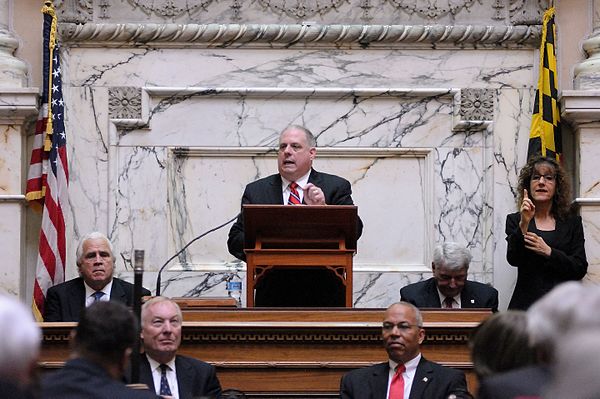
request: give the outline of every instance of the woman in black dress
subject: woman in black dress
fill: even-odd
[[[507,215],[506,227],[507,241],[507,259],[509,264],[518,268],[517,282],[508,309],[525,309],[559,283],[569,280],[581,280],[587,272],[587,263],[584,245],[584,237],[581,217],[574,214],[570,204],[571,196],[569,183],[562,168],[554,159],[540,156],[531,159],[521,171],[518,184],[520,212]]]

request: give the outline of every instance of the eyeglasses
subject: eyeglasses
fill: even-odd
[[[392,331],[394,327],[396,327],[402,332],[406,332],[413,328],[413,327],[422,328],[422,327],[423,326],[410,324],[406,322],[401,322],[396,324],[389,322],[384,322],[382,325],[382,329],[385,331]]]
[[[534,174],[531,176],[531,180],[534,181],[540,181],[542,177],[547,182],[554,182],[556,178],[556,176],[552,174],[541,175],[539,174]]]

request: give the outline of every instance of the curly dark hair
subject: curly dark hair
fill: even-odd
[[[556,176],[555,183],[555,193],[552,199],[551,214],[557,219],[564,219],[569,213],[571,209],[571,186],[564,170],[558,162],[552,158],[541,156],[536,156],[531,158],[528,162],[521,170],[518,183],[518,193],[517,204],[520,205],[523,200],[523,189],[530,190],[530,184],[532,176],[535,171],[537,166],[541,164],[546,164],[552,167]],[[530,198],[533,200],[530,193]]]

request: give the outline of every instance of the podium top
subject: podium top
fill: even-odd
[[[245,249],[341,249],[356,250],[357,234],[357,207],[353,205],[325,205],[313,206],[267,205],[245,204],[243,208],[243,212],[245,231]]]

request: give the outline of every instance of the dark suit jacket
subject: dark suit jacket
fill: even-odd
[[[216,374],[215,367],[209,364],[187,356],[177,355],[175,361],[177,379],[179,395],[179,399],[191,399],[196,397],[205,396],[219,398],[221,393],[221,386]],[[146,355],[142,354],[140,357],[140,382],[148,385],[153,392],[156,392],[149,363]]]
[[[60,284],[59,284],[48,289],[45,302],[44,321],[51,322],[78,322],[80,318],[80,313],[85,307],[85,288],[83,278],[79,277]],[[110,300],[119,301],[130,307],[133,305],[133,284],[129,283],[117,278],[113,278]],[[151,295],[149,290],[143,288],[142,292],[142,296],[147,296]]]
[[[498,291],[489,285],[467,280],[461,293],[461,308],[491,308],[493,312],[498,312]],[[407,285],[400,290],[401,300],[411,303],[419,308],[440,308],[441,305],[434,277],[427,280]]]
[[[528,227],[528,231],[533,232],[542,237],[551,248],[551,256],[546,258],[525,248],[524,243],[524,237],[519,227],[520,213],[508,214],[506,223],[507,257],[509,264],[518,268],[518,275],[516,285],[511,299],[508,308],[525,310],[534,302],[562,282],[570,280],[581,280],[587,272],[588,265],[584,245],[585,241],[581,217],[572,215],[564,220],[557,220],[554,232],[538,230],[533,218]]]
[[[282,188],[282,182],[280,174],[276,174],[260,179],[247,185],[242,198],[242,204],[248,204],[283,205]],[[353,205],[351,186],[348,181],[340,177],[334,175],[318,172],[313,169],[310,173],[308,182],[313,184],[321,188],[325,196],[326,203],[330,205]],[[228,240],[228,248],[230,253],[237,258],[245,261],[244,244],[244,225],[243,216],[241,213],[237,220],[230,230]],[[361,236],[363,224],[359,217],[357,228],[357,238]]]
[[[417,368],[411,389],[410,399],[444,399],[453,393],[463,393],[467,391],[466,380],[463,372],[455,369],[444,367],[436,363],[428,361],[422,357]],[[349,372],[342,377],[340,391],[340,399],[386,399],[389,371],[389,364],[386,362]]]
[[[487,377],[481,381],[477,397],[479,399],[512,399],[518,397],[540,397],[545,387],[551,380],[551,373],[548,368],[541,366],[530,366]]]
[[[63,369],[45,376],[41,384],[41,399],[112,399],[116,398],[123,399],[157,399],[159,398],[155,393],[148,390],[135,390],[127,388],[125,384],[112,378],[104,369],[89,361],[81,358],[68,360]]]

